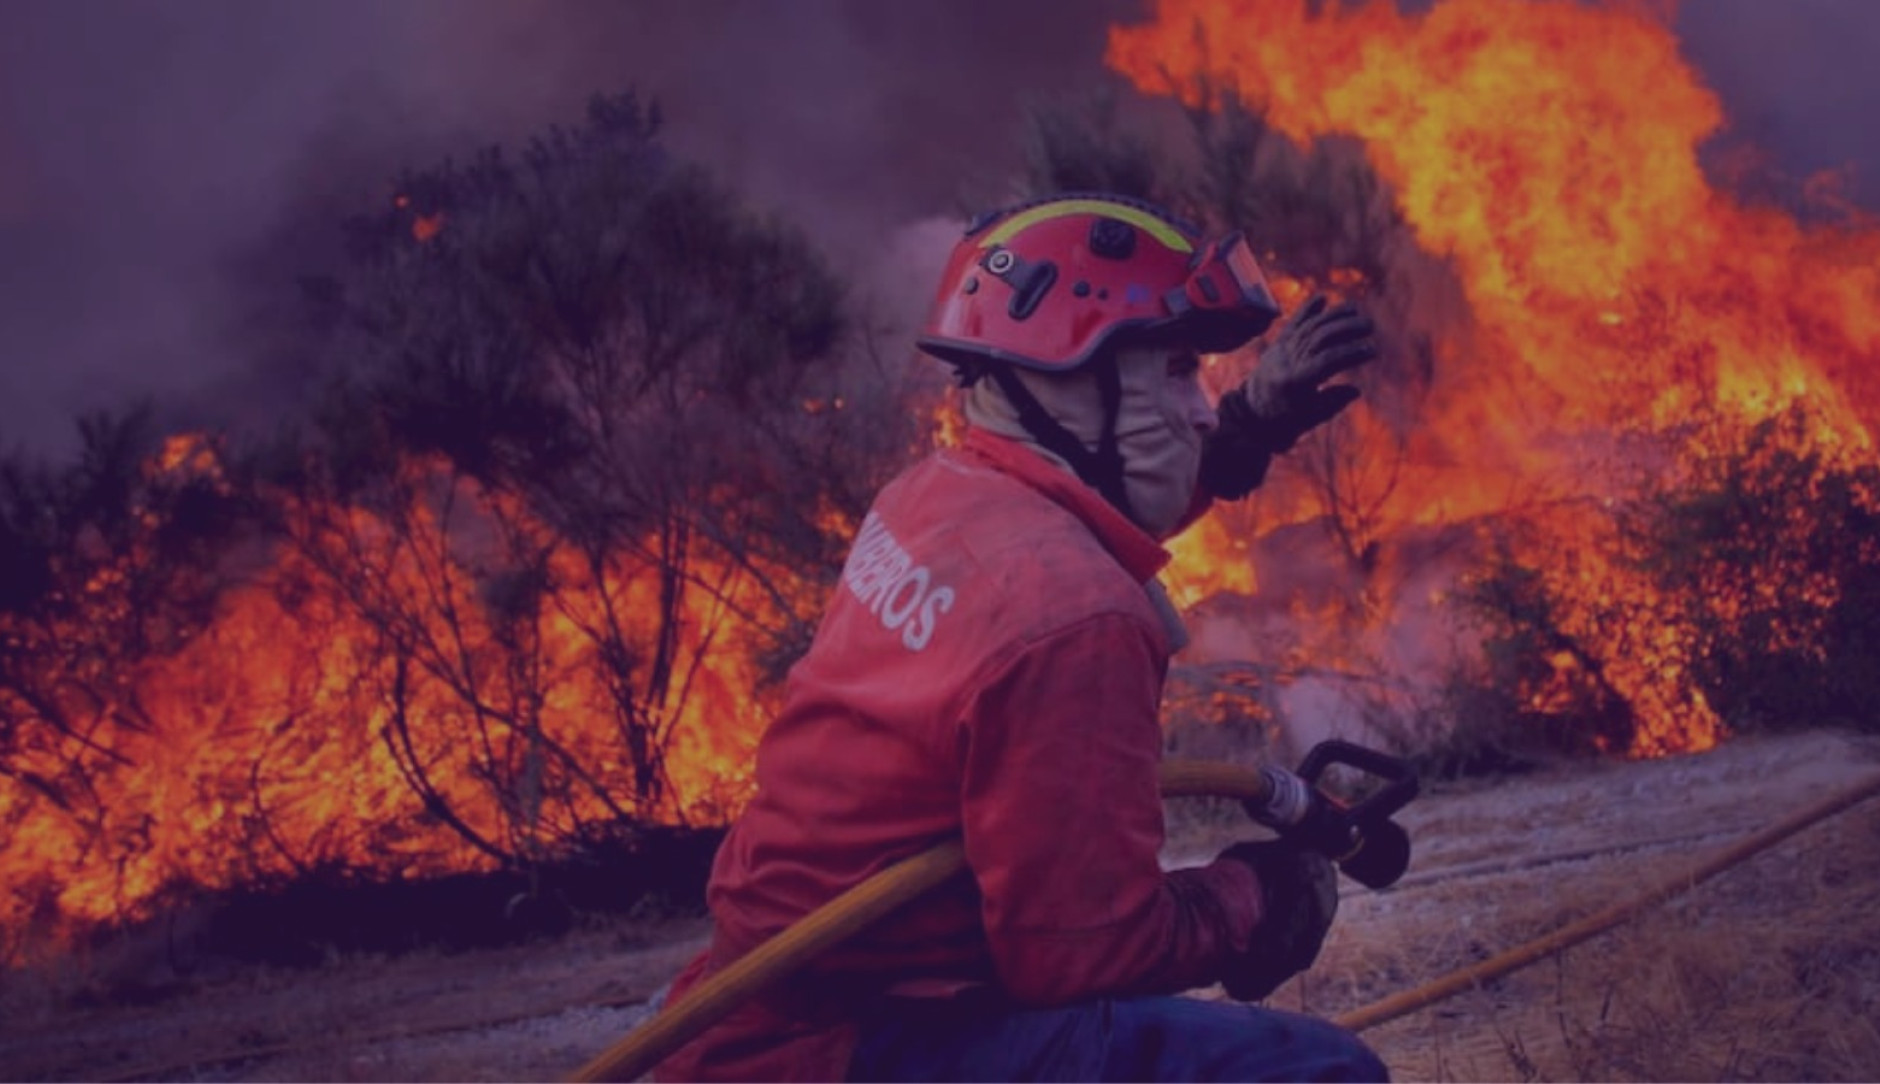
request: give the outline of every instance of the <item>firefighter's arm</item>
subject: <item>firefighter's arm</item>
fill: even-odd
[[[1021,1002],[1046,1005],[1101,994],[1172,992],[1215,982],[1232,959],[1246,949],[1262,910],[1259,882],[1248,864],[1230,860],[1165,875],[1157,861],[1165,830],[1156,776],[1162,740],[1157,718],[1161,668],[1155,631],[1136,615],[1106,614],[1087,619],[1023,647],[976,689],[962,721],[964,840],[967,860],[983,895],[983,917],[994,960],[1007,991]]]

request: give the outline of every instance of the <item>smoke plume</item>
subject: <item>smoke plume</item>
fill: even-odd
[[[898,273],[875,253],[933,248],[895,235],[906,224],[952,214],[963,184],[997,175],[1013,158],[1014,131],[1024,100],[1113,81],[1101,64],[1107,25],[1140,19],[1144,0],[966,0],[886,4],[864,0],[658,0],[634,4],[493,0],[413,0],[403,3],[202,0],[189,4],[15,0],[0,7],[0,444],[58,453],[70,445],[72,414],[150,396],[180,415],[221,422],[296,387],[274,359],[292,280],[333,259],[335,221],[387,198],[396,172],[578,118],[588,96],[633,86],[663,102],[674,149],[710,164],[730,183],[813,230],[867,296],[921,296],[932,270],[913,265]],[[1734,118],[1732,137],[1762,146],[1790,174],[1854,164],[1854,197],[1880,203],[1879,151],[1861,137],[1880,91],[1862,52],[1880,29],[1880,7],[1828,1],[1707,0],[1681,9],[1678,29]]]

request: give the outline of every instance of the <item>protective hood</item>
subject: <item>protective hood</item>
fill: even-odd
[[[1159,539],[1170,536],[1192,505],[1199,474],[1203,434],[1215,426],[1214,414],[1193,377],[1170,376],[1167,349],[1126,349],[1117,355],[1122,394],[1115,432],[1124,467],[1124,486],[1129,506],[1125,510],[1142,530]],[[1068,373],[1048,374],[1019,370],[1015,373],[1050,416],[1094,453],[1103,432],[1104,412],[1096,375],[1086,369]],[[1023,443],[1063,469],[1075,473],[1071,465],[1042,445],[1020,421],[1016,407],[994,381],[980,381],[964,392],[964,411],[970,424]]]

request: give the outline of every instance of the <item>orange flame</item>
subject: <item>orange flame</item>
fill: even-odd
[[[213,888],[273,879],[329,863],[406,877],[479,867],[490,860],[432,814],[446,805],[479,836],[527,854],[531,835],[564,839],[627,814],[646,821],[721,820],[747,797],[751,755],[769,709],[749,615],[766,612],[779,585],[807,599],[814,589],[785,570],[768,570],[768,586],[745,567],[705,552],[694,564],[673,632],[671,690],[633,705],[670,744],[663,797],[642,798],[622,740],[620,691],[607,681],[605,628],[624,622],[626,650],[651,652],[663,586],[651,565],[620,556],[599,567],[529,516],[512,497],[483,489],[436,464],[408,463],[400,473],[410,504],[389,511],[286,500],[289,537],[259,572],[221,596],[212,620],[175,654],[146,657],[104,685],[135,699],[143,725],[98,726],[85,738],[14,752],[13,771],[47,781],[61,778],[61,764],[88,758],[89,797],[53,802],[28,787],[0,787],[0,824],[9,825],[0,920],[18,932],[32,915],[55,929],[142,917],[175,888]],[[543,597],[524,606],[505,600],[486,568],[500,555],[474,540],[505,529],[544,560]],[[183,436],[167,442],[149,465],[153,475],[221,479],[221,466],[206,440]],[[78,625],[102,625],[125,606],[121,574],[94,578]],[[103,720],[119,708],[96,703],[96,682],[72,681],[60,693]],[[423,772],[440,803],[433,808],[410,785],[413,769]],[[27,633],[0,616],[0,636]],[[15,717],[32,709],[17,700],[1,704]],[[565,777],[558,791],[541,784],[550,771]]]
[[[1417,525],[1514,515],[1542,523],[1556,542],[1597,530],[1583,510],[1616,492],[1615,434],[1643,433],[1689,457],[1711,451],[1680,430],[1694,417],[1732,417],[1746,425],[1802,400],[1822,423],[1821,442],[1871,460],[1880,333],[1880,233],[1859,223],[1806,227],[1776,209],[1747,206],[1712,185],[1699,164],[1698,148],[1723,122],[1722,108],[1683,58],[1664,20],[1638,7],[1543,0],[1443,0],[1424,15],[1401,15],[1392,4],[1309,4],[1302,0],[1160,0],[1153,23],[1112,29],[1108,62],[1143,89],[1203,102],[1207,86],[1232,88],[1278,131],[1301,144],[1334,133],[1358,138],[1371,165],[1390,186],[1420,248],[1454,268],[1474,324],[1434,344],[1438,371],[1426,402],[1403,438],[1373,415],[1353,417],[1358,461],[1386,458],[1388,439],[1403,440],[1402,473],[1371,524],[1376,536],[1400,536]],[[1722,724],[1682,677],[1680,632],[1670,627],[1627,631],[1639,653],[1613,653],[1603,675],[1632,699],[1645,722],[1632,753],[1707,747]],[[1547,574],[1587,601],[1644,590],[1623,569],[1591,560]],[[1290,499],[1284,482],[1261,499],[1264,531],[1323,513],[1321,505]]]
[[[1719,413],[1745,424],[1804,400],[1841,456],[1872,463],[1880,316],[1880,234],[1865,225],[1806,226],[1773,209],[1746,206],[1708,183],[1695,152],[1722,117],[1663,24],[1638,10],[1542,0],[1445,0],[1424,16],[1295,0],[1163,0],[1156,23],[1114,32],[1109,60],[1142,87],[1194,96],[1201,78],[1232,85],[1293,140],[1354,135],[1394,191],[1418,244],[1453,267],[1473,321],[1432,344],[1435,380],[1411,423],[1361,407],[1342,420],[1344,440],[1303,446],[1248,507],[1223,510],[1177,542],[1171,589],[1185,605],[1220,592],[1273,595],[1313,640],[1288,647],[1282,664],[1346,659],[1349,619],[1385,625],[1442,607],[1447,587],[1420,568],[1416,547],[1448,529],[1496,518],[1518,521],[1563,556],[1538,573],[1586,608],[1527,693],[1537,711],[1563,701],[1591,670],[1633,704],[1644,722],[1627,752],[1643,755],[1706,747],[1722,733],[1716,714],[1685,677],[1691,660],[1685,629],[1609,552],[1623,438],[1643,434],[1670,469],[1713,450],[1684,420]],[[40,686],[0,689],[6,715],[62,725],[20,726],[0,796],[0,928],[54,929],[148,915],[171,889],[265,881],[333,861],[401,877],[476,867],[491,860],[441,816],[512,852],[619,817],[720,819],[747,795],[752,747],[770,708],[759,662],[764,619],[808,620],[822,589],[801,571],[742,562],[697,541],[683,580],[662,580],[655,560],[615,553],[596,563],[517,502],[427,461],[400,464],[394,500],[369,506],[282,496],[285,541],[234,560],[242,576],[172,649],[133,653],[112,638],[138,606],[133,573],[153,559],[147,538],[106,554],[45,623],[0,615],[0,645],[48,660]],[[1293,565],[1254,566],[1326,518],[1338,520],[1338,560],[1363,572],[1359,590],[1323,586]],[[187,435],[166,442],[147,468],[152,483],[229,486],[212,443]],[[643,789],[621,739],[625,710],[670,742],[665,789]],[[673,679],[657,696],[608,684],[620,656],[665,654]],[[1209,358],[1207,378],[1217,392],[1241,376],[1246,358]],[[1627,629],[1602,629],[1596,617],[1613,598],[1635,600]],[[943,406],[935,422],[941,444],[958,438],[958,410]],[[1274,283],[1290,305],[1314,285],[1362,286],[1338,277],[1328,284]],[[419,242],[437,236],[442,214],[412,221]],[[138,521],[154,535],[167,513],[154,503]],[[846,409],[835,398],[804,401],[807,413]],[[1345,501],[1328,517],[1324,492]]]

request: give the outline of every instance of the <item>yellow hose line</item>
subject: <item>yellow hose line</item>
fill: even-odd
[[[1880,793],[1880,776],[1875,776],[1725,848],[1712,857],[1633,898],[1614,905],[1553,932],[1468,967],[1457,970],[1421,986],[1391,996],[1337,1017],[1334,1022],[1350,1031],[1362,1031],[1413,1012],[1555,954],[1626,921],[1642,911],[1682,893],[1804,829]]]
[[[748,1000],[791,975],[814,958],[905,903],[915,899],[962,870],[965,864],[962,844],[951,840],[879,872],[841,895],[693,989],[585,1065],[572,1079],[582,1082],[634,1080]],[[1160,784],[1163,797],[1210,795],[1263,801],[1266,786],[1257,769],[1189,761],[1166,761],[1160,768]]]
[[[635,1080],[742,1003],[790,975],[819,954],[960,871],[965,864],[961,844],[950,841],[874,875],[706,981],[591,1061],[572,1079],[585,1082]],[[1880,777],[1872,778],[1724,849],[1711,858],[1633,898],[1477,964],[1335,1018],[1336,1024],[1359,1032],[1410,1013],[1569,948],[1683,892],[1816,823],[1880,793]],[[1207,795],[1261,801],[1265,785],[1257,770],[1219,764],[1170,760],[1161,767],[1161,786],[1164,797]]]

